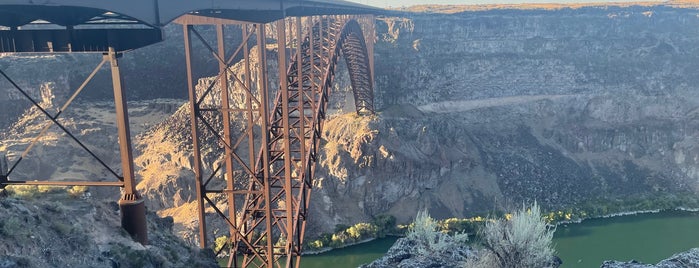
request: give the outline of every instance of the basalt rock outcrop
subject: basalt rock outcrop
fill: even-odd
[[[680,268],[699,267],[699,248],[694,248],[687,251],[680,253],[674,255],[654,265],[650,264],[644,264],[634,260],[626,262],[616,261],[605,261],[601,266],[601,268]]]
[[[360,268],[386,268],[390,267],[403,268],[436,267],[457,267],[464,266],[465,261],[470,257],[475,254],[470,247],[466,245],[462,245],[454,244],[454,246],[442,252],[435,252],[432,254],[419,253],[415,250],[417,242],[406,237],[397,240],[384,256],[368,264],[360,266]]]
[[[147,214],[149,245],[142,245],[133,241],[121,227],[118,206],[115,202],[105,203],[85,195],[72,197],[60,190],[51,190],[31,201],[27,197],[15,198],[4,195],[0,197],[0,212],[4,215],[0,222],[0,267],[218,267],[210,250],[193,249],[172,233],[173,222],[171,218],[159,218],[152,213]],[[24,189],[24,195],[31,193],[32,189]]]

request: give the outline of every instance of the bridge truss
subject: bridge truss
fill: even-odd
[[[352,16],[346,15],[299,17],[276,21],[272,24],[256,24],[188,15],[175,21],[183,25],[190,101],[190,120],[194,153],[194,166],[198,204],[199,244],[203,249],[209,245],[208,221],[223,220],[228,227],[228,244],[216,253],[229,252],[228,266],[257,267],[299,267],[311,192],[325,114],[339,56],[345,57],[354,94],[357,114],[373,114],[373,56],[374,16]],[[193,38],[203,44],[218,62],[219,75],[198,90],[192,74],[192,46]],[[269,83],[267,52],[267,28],[275,30],[279,83],[273,88]],[[240,25],[243,38],[237,46],[226,48],[224,25]],[[223,154],[219,157],[207,157],[203,151],[211,150],[203,144],[203,136],[214,137]],[[200,25],[214,25],[216,29],[216,46],[210,44],[197,29]],[[252,45],[257,47],[256,55],[250,55]],[[233,68],[234,59],[241,57],[241,61]],[[207,211],[219,216],[215,218],[207,217]]]
[[[199,221],[199,247],[210,247],[210,222],[223,221],[228,228],[228,244],[216,254],[230,252],[228,266],[259,267],[299,267],[318,150],[328,99],[340,55],[345,59],[354,93],[357,114],[373,114],[373,45],[375,38],[373,15],[345,15],[375,13],[373,8],[339,0],[180,1],[166,4],[156,1],[105,1],[59,0],[50,3],[27,0],[0,0],[0,53],[100,53],[104,58],[56,114],[50,113],[1,69],[0,75],[47,117],[47,121],[59,128],[115,177],[116,181],[58,181],[54,179],[35,181],[11,179],[14,169],[51,125],[46,126],[23,153],[12,152],[10,160],[0,159],[0,190],[9,185],[76,185],[121,187],[123,191],[119,202],[122,226],[139,243],[148,244],[144,200],[136,190],[128,111],[119,60],[123,53],[162,41],[162,27],[173,20],[183,26],[184,32],[189,98],[190,120]],[[59,117],[107,61],[111,69],[122,172],[118,174],[61,124]],[[198,91],[193,73],[193,40],[201,42],[218,64],[219,73],[215,80],[204,79],[204,90]],[[239,45],[226,43],[225,34],[230,28],[236,24],[243,37]],[[277,75],[270,74],[267,47],[277,47]],[[216,42],[209,42],[196,28],[212,24],[216,30]],[[216,156],[205,154],[216,143],[222,153]],[[277,43],[266,43],[273,36]]]

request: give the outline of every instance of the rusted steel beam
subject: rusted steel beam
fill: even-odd
[[[277,26],[278,62],[281,103],[281,133],[277,133],[281,136],[281,145],[283,152],[283,169],[283,190],[279,191],[279,195],[283,195],[283,204],[285,207],[282,213],[283,217],[278,220],[281,234],[278,239],[284,238],[283,248],[285,253],[290,253],[293,242],[293,210],[295,206],[292,195],[291,183],[292,175],[291,143],[289,119],[290,112],[289,107],[290,104],[288,82],[287,76],[286,39],[287,33],[285,20],[278,20]],[[292,254],[286,254],[286,259],[285,263],[291,263]],[[280,215],[270,215],[273,216],[282,216]]]
[[[136,183],[134,174],[133,153],[132,153],[128,111],[125,92],[123,88],[123,83],[118,60],[118,55],[115,48],[110,47],[105,57],[110,62],[116,114],[116,120],[123,176],[123,188],[124,192],[118,203],[120,208],[121,219],[122,227],[137,241],[144,245],[148,244],[148,241],[144,201],[136,190]]]
[[[202,171],[201,150],[199,138],[200,134],[198,127],[198,115],[197,94],[195,86],[195,82],[193,76],[192,64],[191,33],[193,25],[183,25],[184,37],[185,56],[188,87],[190,116],[190,126],[193,151],[193,166],[195,177],[195,188],[197,199],[197,215],[199,223],[199,247],[203,249],[208,246],[206,227],[205,206],[204,208],[205,187],[202,183]]]
[[[266,246],[264,252],[265,260],[260,260],[265,263],[267,267],[273,267],[275,263],[273,245],[273,240],[274,232],[272,228],[273,224],[271,195],[271,187],[268,179],[271,173],[270,166],[270,154],[271,148],[267,147],[270,137],[270,129],[267,121],[270,117],[268,104],[269,102],[267,75],[266,44],[266,33],[264,25],[258,25],[257,39],[258,45],[259,80],[260,86],[259,85],[261,103],[259,108],[261,120],[261,163],[261,172],[263,184],[263,199],[261,203],[263,204],[262,211],[266,217],[260,221],[265,223],[264,230],[264,234],[259,238],[266,238]]]
[[[82,181],[18,181],[10,180],[4,181],[0,180],[0,184],[5,185],[35,185],[58,186],[102,186],[123,187],[124,183],[119,181],[111,182],[104,182]]]
[[[231,123],[230,104],[228,72],[228,64],[222,60],[226,59],[226,54],[224,38],[224,24],[216,24],[217,42],[219,65],[219,83],[221,103],[222,109],[221,109],[223,125],[223,139],[225,155],[224,154],[225,169],[226,189],[231,191],[235,190],[234,181],[234,169],[233,156],[235,153],[231,145],[232,141],[231,132]],[[235,224],[237,221],[235,199],[233,192],[227,193],[228,213],[229,221],[233,224],[229,224],[229,233],[231,237],[235,237],[237,232]]]

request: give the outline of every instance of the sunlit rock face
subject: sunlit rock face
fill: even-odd
[[[543,10],[498,10],[443,14],[415,14],[377,19],[378,39],[376,46],[376,99],[378,114],[368,117],[355,117],[348,77],[344,67],[339,65],[330,103],[331,112],[325,124],[309,219],[309,235],[332,231],[336,225],[370,221],[375,214],[393,214],[401,223],[411,220],[419,209],[428,209],[433,218],[464,217],[514,207],[535,200],[547,209],[556,209],[602,199],[641,198],[693,193],[699,189],[699,116],[699,10],[661,6],[647,7],[633,6]],[[176,218],[176,229],[192,240],[194,200],[188,110],[170,101],[165,107],[152,107],[155,114],[169,113],[173,115],[156,124],[152,115],[134,136],[136,165],[140,182],[138,189],[146,196],[149,208]],[[123,60],[126,69],[139,67],[149,69],[124,78],[133,98],[178,97],[185,96],[184,68],[177,63],[183,60],[179,28],[175,27],[167,41],[153,48],[157,53],[139,57],[140,50],[129,53]],[[15,59],[0,57],[0,68],[14,70],[20,85],[35,89],[32,96],[60,106],[79,80],[71,71],[46,67],[58,60],[33,58]],[[212,135],[204,136],[207,162],[220,163],[221,150]],[[10,103],[18,97],[5,82],[0,82],[0,102]],[[102,80],[103,86],[89,93],[102,100],[111,98],[108,80]],[[216,67],[206,55],[199,55],[200,76],[208,75],[204,65]],[[81,64],[83,74],[99,62],[99,56]],[[114,140],[113,124],[95,127]],[[51,160],[43,158],[39,164],[49,177]],[[4,148],[23,149],[30,136],[20,139],[25,145],[0,144]],[[76,56],[61,55],[58,62],[70,60],[84,62]],[[268,50],[269,65],[276,68],[274,51]],[[53,88],[53,94],[42,94],[41,87]],[[83,111],[99,108],[86,102]],[[8,135],[21,136],[22,131],[11,130]],[[199,82],[199,90],[206,86],[207,77]],[[74,125],[82,125],[80,117],[74,116]],[[33,76],[24,70],[47,74]],[[12,129],[22,126],[14,120]],[[244,124],[235,122],[236,131]],[[71,175],[80,169],[69,168]]]

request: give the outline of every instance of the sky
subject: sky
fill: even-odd
[[[378,7],[396,7],[409,6],[423,4],[473,4],[471,5],[480,4],[507,4],[530,3],[578,3],[582,2],[586,3],[597,2],[629,2],[652,1],[656,1],[661,2],[658,0],[616,0],[612,1],[598,0],[348,0],[350,1]]]

